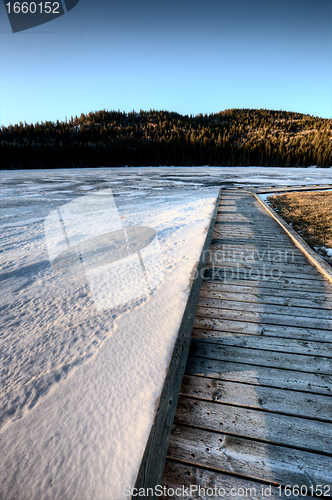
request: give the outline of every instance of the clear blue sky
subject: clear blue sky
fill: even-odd
[[[163,109],[184,114],[213,113],[229,108],[263,108],[295,111],[331,118],[332,73],[332,0],[80,0],[79,4],[64,16],[36,28],[12,34],[4,4],[0,4],[1,51],[0,56],[1,123],[7,125],[11,123],[55,120],[103,109],[128,111],[135,110]]]

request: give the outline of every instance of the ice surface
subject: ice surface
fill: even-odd
[[[158,399],[190,289],[190,280],[204,242],[219,186],[279,185],[331,183],[331,169],[293,169],[195,167],[191,168],[147,168],[76,169],[37,171],[6,171],[1,173],[0,219],[2,226],[0,264],[2,323],[0,342],[1,395],[0,410],[2,425],[0,433],[0,497],[21,500],[86,500],[120,500],[123,485],[133,486],[153,420]],[[85,213],[80,200],[92,196],[101,198],[101,204],[92,206],[104,221],[104,230],[109,227],[102,200],[111,187],[121,223],[125,227],[150,227],[156,231],[163,264],[163,275],[157,274],[161,264],[148,249],[142,251],[142,258],[146,263],[146,276],[155,288],[141,297],[140,285],[128,302],[106,309],[98,309],[93,287],[83,264],[51,266],[43,222],[52,214],[67,213],[70,206],[78,208],[74,215]],[[65,251],[61,223],[51,238]],[[89,236],[101,234],[87,214]],[[131,283],[122,279],[120,274],[115,286],[121,297],[121,282],[125,289]],[[80,225],[71,224],[69,233],[75,239],[75,226],[84,234],[85,226],[81,220]],[[104,289],[106,305],[109,296]]]
[[[262,200],[267,202],[268,200],[266,199],[270,196],[272,196],[276,193],[260,193],[259,196]]]

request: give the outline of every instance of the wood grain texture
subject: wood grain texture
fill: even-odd
[[[252,285],[256,284],[261,287],[265,287],[269,288],[273,283],[273,287],[280,285],[280,288],[286,287],[290,289],[303,289],[309,291],[314,291],[324,290],[325,287],[319,277],[313,277],[310,279],[297,276],[279,276],[279,272],[271,272],[271,270],[263,271],[252,269],[239,269],[235,266],[229,268],[219,266],[217,267],[207,266],[204,276],[204,280],[209,281],[218,281],[231,284],[235,283],[239,285],[244,282],[247,285]]]
[[[284,305],[260,303],[261,302],[240,301],[233,299],[207,297],[201,296],[198,305],[201,307],[213,307],[217,309],[237,310],[240,311],[244,310],[261,314],[272,314],[294,316],[298,317],[299,316],[317,319],[321,319],[332,320],[332,311],[326,308],[312,308],[304,301],[302,301],[302,306],[296,305]]]
[[[201,289],[200,297],[205,298],[223,300],[229,300],[265,304],[271,304],[281,306],[298,307],[305,308],[307,307],[316,309],[331,310],[332,315],[332,300],[328,300],[322,293],[320,297],[314,296],[310,293],[304,293],[300,295],[301,292],[294,296],[290,293],[281,295],[278,293],[273,293],[273,288],[268,295],[267,293],[263,294],[258,291],[256,293],[254,288],[245,290],[241,287],[237,287],[237,290],[231,289],[230,291],[230,287],[223,286],[229,291],[224,290],[208,288],[206,286]]]
[[[284,369],[308,372],[313,373],[320,373],[331,376],[332,374],[332,362],[331,358],[319,356],[307,356],[300,354],[289,353],[259,349],[252,349],[243,347],[223,345],[201,341],[198,339],[193,339],[191,345],[190,354],[211,359],[233,361],[253,365],[278,368],[281,367]]]
[[[308,500],[313,498],[309,496],[294,496],[291,494],[286,496],[283,490],[281,490],[281,496],[277,487],[235,476],[225,473],[217,472],[175,461],[167,459],[163,477],[163,484],[170,493],[166,498],[168,500],[217,500],[226,499],[242,500],[245,498],[252,500],[266,500],[267,497],[273,500]],[[211,495],[211,488],[217,490],[217,495]],[[181,487],[188,489],[182,493]],[[181,488],[175,493],[180,484]]]
[[[212,344],[216,344],[224,346],[233,346],[246,348],[267,350],[276,352],[302,354],[310,356],[319,356],[332,358],[332,334],[327,334],[329,337],[329,342],[316,342],[311,336],[310,340],[304,341],[301,339],[267,336],[265,333],[264,336],[254,335],[238,334],[230,332],[218,332],[218,335],[213,336],[209,335],[209,330],[205,330],[194,328],[191,338],[198,340],[203,340],[207,343]]]
[[[314,419],[328,422],[332,422],[332,397],[319,395],[268,387],[218,380],[205,377],[199,377],[185,374],[182,383],[180,391],[180,395],[208,401],[248,407],[253,409],[269,411],[286,415],[295,416]]]
[[[236,286],[237,287],[255,288],[260,293],[267,294],[270,290],[273,293],[284,294],[288,294],[288,292],[295,293],[310,293],[314,296],[321,295],[330,299],[332,294],[332,288],[327,286],[326,282],[320,281],[309,281],[294,279],[279,279],[278,281],[250,279],[251,280],[240,280],[242,279],[228,277],[226,282],[218,281],[213,281],[206,279],[202,282],[202,287],[209,286],[219,286],[226,285],[230,287]]]
[[[292,339],[298,339],[315,341],[320,342],[331,342],[331,332],[328,330],[300,327],[290,327],[281,325],[277,325],[254,323],[250,323],[246,321],[227,319],[220,320],[215,318],[207,318],[196,316],[194,324],[195,328],[192,335],[195,339],[199,336],[197,330],[200,330],[200,334],[201,338],[212,337],[218,338],[223,333],[234,333],[250,335],[255,335],[273,337],[280,337]]]
[[[282,278],[292,278],[310,281],[320,281],[320,277],[317,271],[309,272],[302,272],[295,266],[288,266],[276,264],[265,263],[255,264],[238,262],[240,263],[228,263],[217,264],[207,264],[207,269],[210,274],[211,270],[215,270],[215,274],[230,276],[234,275],[242,278],[246,276],[256,278],[256,277],[278,282]]]
[[[238,310],[209,307],[203,306],[205,307],[197,306],[197,316],[219,319],[235,319],[240,321],[244,321],[262,324],[282,325],[286,326],[290,325],[305,328],[324,329],[322,330],[332,331],[332,320],[328,319],[321,319],[313,317],[307,317],[295,314],[275,314],[267,312],[255,312],[243,310]]]
[[[332,496],[332,286],[324,278],[319,267],[313,267],[308,255],[266,210],[264,206],[249,192],[242,190],[222,192],[194,324],[191,346],[179,398],[163,481],[174,486],[183,484],[206,485],[244,485],[248,488],[267,483],[271,489],[271,498],[296,498],[277,490],[276,485],[304,485],[309,488],[321,484],[326,484]],[[264,498],[260,492],[255,491],[249,498]],[[235,498],[227,489],[226,498]],[[274,268],[278,269],[278,280],[273,274]]]
[[[247,364],[243,358],[242,363],[238,363],[230,361],[226,358],[225,360],[214,360],[193,356],[189,356],[186,368],[186,373],[188,374],[207,377],[220,380],[225,380],[247,384],[307,392],[313,394],[320,394],[332,396],[332,377],[328,375],[284,369],[283,367],[279,368],[267,367]]]
[[[245,406],[238,406],[206,401],[180,396],[174,422],[181,424],[233,435],[285,446],[296,449],[300,449],[317,453],[321,452],[332,455],[332,427],[329,423],[276,413],[254,410]]]
[[[222,472],[231,473],[281,484],[304,484],[309,487],[311,483],[316,484],[332,484],[332,458],[298,450],[294,453],[291,448],[277,446],[228,435],[222,433],[218,434],[205,430],[189,428],[185,426],[177,425],[173,431],[167,458],[176,459],[188,464],[205,466]]]

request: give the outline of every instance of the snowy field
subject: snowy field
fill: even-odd
[[[0,498],[20,500],[86,500],[117,500],[124,498],[123,487],[134,485],[191,284],[191,279],[205,239],[219,187],[328,184],[332,182],[331,169],[223,168],[212,167],[172,168],[147,168],[2,171],[0,207],[1,233],[0,277],[1,283],[0,392]],[[117,270],[116,279],[108,290],[109,269],[114,269],[118,262],[109,261],[107,269],[98,255],[85,246],[89,235],[106,246],[101,234],[112,226],[119,236],[114,245],[121,246],[122,228],[126,228],[123,245],[142,245]],[[128,238],[129,234],[143,235],[155,253],[144,250],[144,243]],[[78,226],[89,227],[77,243],[72,232]],[[101,273],[91,259],[103,264]],[[55,265],[58,254],[64,256],[59,265]],[[80,244],[80,253],[69,253]],[[141,228],[139,232],[130,233],[130,228]],[[146,273],[151,287],[145,287]],[[58,236],[64,227],[65,237]]]

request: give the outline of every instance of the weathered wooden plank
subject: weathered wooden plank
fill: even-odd
[[[282,231],[280,231],[279,223],[273,220],[269,221],[269,214],[263,214],[259,211],[254,212],[250,210],[245,215],[241,214],[239,218],[233,211],[232,213],[222,212],[218,213],[215,226],[215,229],[223,230],[224,227],[227,230],[231,230],[232,226],[236,230],[243,230],[250,229],[254,231],[258,230],[265,227],[273,234],[277,234],[280,233],[283,238],[286,234]],[[238,207],[238,213],[242,209]]]
[[[186,368],[186,373],[192,375],[214,378],[220,380],[226,380],[236,382],[240,382],[263,386],[307,392],[317,394],[332,395],[332,377],[328,375],[305,372],[301,372],[293,370],[281,369],[270,367],[265,367],[241,363],[231,362],[227,360],[219,360],[207,359],[196,356],[189,356]]]
[[[265,263],[254,265],[256,264],[248,264],[240,262],[234,263],[225,262],[225,263],[219,265],[215,264],[207,263],[205,276],[219,276],[223,278],[225,276],[233,278],[234,277],[240,277],[240,279],[254,278],[263,279],[272,282],[278,282],[282,279],[294,278],[309,281],[316,281],[321,282],[321,277],[317,271],[310,268],[308,268],[308,272],[301,272],[291,268],[285,268],[278,265],[272,265]]]
[[[269,412],[253,410],[253,409],[194,399],[180,396],[174,420],[175,423],[233,435],[257,440],[274,444],[311,452],[332,454],[332,427],[329,423],[297,417]],[[332,466],[332,457],[329,462]]]
[[[246,221],[248,220],[248,217],[247,217],[242,214],[238,214],[237,210],[238,210],[236,206],[234,205],[226,206],[228,205],[220,205],[218,210],[217,219],[217,220],[222,217],[229,218],[229,220],[233,220]]]
[[[300,250],[295,248],[290,245],[287,248],[283,245],[273,245],[273,246],[260,243],[261,244],[251,244],[248,242],[242,244],[234,242],[232,245],[226,243],[220,244],[213,239],[209,251],[217,251],[226,253],[237,254],[237,253],[242,254],[244,253],[256,255],[258,259],[269,258],[273,255],[273,258],[284,259],[291,261],[296,258],[300,259],[303,261],[308,262],[307,258]]]
[[[276,267],[283,271],[287,271],[296,272],[301,275],[307,274],[314,275],[321,277],[321,274],[315,269],[308,265],[308,263],[303,261],[302,263],[290,261],[288,262],[277,262],[265,260],[260,260],[250,261],[239,259],[234,258],[230,259],[224,258],[226,257],[217,253],[219,252],[211,252],[207,261],[207,265],[212,265],[224,267],[228,265],[229,267],[236,266],[246,267],[250,268],[254,266],[260,268],[274,268]]]
[[[219,247],[226,246],[230,246],[245,247],[250,248],[254,247],[261,250],[271,248],[275,248],[281,252],[290,252],[294,250],[291,244],[279,238],[271,240],[265,240],[264,234],[258,234],[254,237],[244,234],[243,235],[232,233],[222,235],[214,234],[214,242],[213,247],[218,246]],[[300,253],[294,253],[294,255],[300,256]],[[220,241],[225,240],[227,241]]]
[[[241,250],[244,248],[264,251],[270,249],[271,251],[275,249],[282,251],[291,251],[293,255],[305,257],[301,250],[293,246],[291,242],[279,240],[279,244],[270,244],[266,242],[261,238],[257,243],[246,239],[242,243],[238,238],[234,238],[234,242],[231,243],[227,242],[222,242],[222,238],[213,238],[211,244],[212,248],[217,246],[226,248],[228,247],[235,250]]]
[[[220,283],[208,282],[204,281],[202,285],[201,290],[201,296],[221,298],[229,299],[237,297],[237,300],[244,300],[246,297],[248,302],[253,302],[257,301],[263,303],[275,303],[285,305],[298,305],[303,304],[304,301],[313,305],[309,307],[325,308],[330,309],[332,306],[332,293],[330,294],[318,292],[307,292],[292,290],[284,290],[282,295],[280,288],[261,289],[257,286],[251,286],[253,287],[231,285]]]
[[[264,243],[266,244],[269,240],[276,240],[280,242],[289,242],[289,239],[277,228],[275,228],[275,231],[264,231],[264,225],[260,228],[253,224],[245,223],[227,222],[219,221],[216,222],[213,235],[220,235],[221,239],[225,236],[228,237],[233,235],[235,240],[243,235],[243,238],[257,238],[266,235],[266,239],[260,241],[261,244]]]
[[[299,277],[310,279],[314,276],[318,279],[322,279],[320,273],[316,270],[310,267],[305,263],[300,264],[291,262],[281,263],[262,261],[248,262],[232,259],[231,261],[217,258],[211,253],[207,262],[207,267],[213,266],[218,267],[225,268],[248,269],[248,270],[253,269],[264,270],[269,272],[272,270],[279,271],[273,275],[278,277],[278,274],[286,276]]]
[[[236,265],[229,268],[227,267],[207,267],[204,272],[204,280],[211,281],[220,281],[226,283],[235,281],[246,281],[259,284],[261,286],[267,287],[271,284],[275,285],[276,284],[295,285],[296,288],[301,287],[300,289],[305,288],[308,290],[313,289],[313,291],[321,289],[324,289],[324,283],[317,277],[313,276],[312,279],[310,277],[302,278],[297,274],[293,276],[279,276],[279,272],[263,271],[252,269],[237,269]]]
[[[243,498],[247,498],[251,500],[266,500],[267,497],[273,500],[301,500],[312,499],[312,497],[306,496],[294,496],[290,491],[290,497],[287,489],[287,497],[282,490],[281,492],[273,485],[263,484],[249,479],[245,479],[218,472],[208,470],[191,465],[181,463],[168,459],[166,463],[163,479],[162,486],[166,488],[167,500],[193,500],[198,498],[202,500],[217,500],[226,499],[243,500]]]
[[[243,406],[259,410],[265,410],[299,417],[316,419],[328,422],[332,422],[332,397],[307,393],[254,385],[246,383],[239,383],[227,381],[222,381],[205,377],[199,377],[185,374],[183,378],[180,393],[183,396],[196,398],[214,402]]]
[[[300,354],[288,353],[231,346],[224,346],[204,341],[193,339],[191,344],[190,355],[197,355],[211,359],[225,360],[253,365],[280,368],[307,372],[320,373],[327,375],[332,375],[332,363],[330,358],[325,357],[307,356]]]
[[[231,238],[235,240],[240,239],[246,239],[248,244],[253,243],[252,240],[259,239],[260,244],[271,245],[276,242],[280,245],[285,243],[287,246],[291,246],[291,243],[287,239],[283,237],[279,237],[277,229],[275,233],[270,233],[263,228],[259,230],[255,228],[250,230],[250,228],[246,229],[241,229],[233,227],[232,229],[224,228],[220,226],[215,229],[214,233],[214,237],[219,238]]]
[[[210,251],[218,255],[218,254],[225,255],[227,252],[232,255],[247,253],[256,255],[256,260],[262,261],[272,256],[275,260],[277,257],[280,263],[284,259],[283,256],[287,256],[287,261],[293,262],[295,258],[296,258],[307,264],[309,263],[307,257],[298,250],[294,249],[291,244],[287,245],[279,240],[279,244],[276,243],[272,244],[262,244],[262,237],[260,237],[260,244],[255,244],[249,241],[244,244],[234,242],[234,244],[226,243],[221,244],[215,243],[211,246]]]
[[[275,231],[268,231],[268,229],[263,227],[259,228],[255,226],[240,227],[240,226],[233,223],[229,223],[229,226],[223,225],[224,224],[220,221],[218,226],[215,227],[214,234],[216,236],[220,235],[221,238],[228,237],[226,238],[232,237],[236,239],[240,238],[249,239],[249,244],[251,239],[259,238],[261,243],[266,245],[270,242],[279,242],[279,244],[284,243],[291,245],[288,238],[284,236],[279,236],[279,231],[276,227]]]
[[[277,221],[272,219],[261,203],[248,193],[234,191],[221,197],[195,320],[192,343],[175,418],[176,426],[170,442],[169,454],[174,460],[185,462],[177,468],[191,465],[190,471],[204,476],[205,484],[213,484],[217,478],[245,476],[248,485],[254,480],[283,484],[332,484],[332,324],[332,286],[324,281],[321,272],[309,264],[308,259],[283,230]]]
[[[330,338],[331,342],[314,342],[311,340],[306,341],[289,338],[270,337],[253,335],[237,334],[226,332],[220,332],[219,336],[212,337],[208,336],[209,330],[194,329],[192,336],[193,339],[201,340],[210,343],[226,346],[234,346],[255,349],[269,350],[279,352],[300,354],[312,356],[320,356],[330,358],[332,359],[332,332]]]
[[[280,325],[272,325],[233,320],[220,320],[213,318],[207,318],[195,316],[194,329],[192,334],[192,338],[207,338],[219,337],[223,334],[227,333],[235,333],[249,335],[253,335],[273,337],[292,338],[308,341],[325,342],[332,342],[332,333],[328,330],[322,330],[309,328],[295,327],[291,327]]]
[[[236,211],[237,207],[232,207],[231,212],[224,207],[218,211],[216,223],[221,222],[221,224],[233,224],[237,225],[241,227],[252,226],[253,228],[258,227],[267,227],[271,231],[275,230],[278,226],[276,222],[272,220],[272,225],[268,219],[262,219],[261,214],[257,215],[258,214],[251,211],[248,215],[240,214]]]
[[[223,236],[219,233],[214,233],[212,243],[214,245],[218,244],[219,245],[249,245],[257,247],[259,246],[265,248],[269,246],[272,246],[271,242],[263,242],[262,238],[251,239],[249,240],[246,238],[235,238],[230,235],[229,238]],[[288,248],[289,250],[294,249],[290,242],[285,242],[279,238],[276,242],[276,248],[287,250]]]
[[[279,192],[280,194],[284,192],[299,191],[314,191],[330,189],[332,186],[332,184],[316,184],[312,185],[305,185],[293,186],[295,185],[289,186],[290,185],[284,186],[274,186],[266,188],[267,187],[259,187],[254,189],[254,192],[258,194],[261,193],[265,193],[263,194],[270,193]]]
[[[266,228],[268,232],[274,235],[281,231],[280,230],[280,227],[276,221],[270,222],[267,217],[263,218],[260,213],[258,216],[252,212],[246,216],[238,216],[234,213],[222,212],[218,212],[215,227],[221,230],[225,227],[229,231],[233,226],[235,230],[244,230],[249,229],[254,231],[259,230]],[[285,232],[280,232],[284,236]]]
[[[280,238],[265,238],[264,231],[262,233],[254,236],[246,234],[237,234],[233,232],[225,233],[214,233],[213,238],[214,242],[214,246],[233,246],[233,245],[245,247],[254,247],[263,249],[264,248],[274,247],[281,251],[287,251],[289,252],[293,250],[292,244]],[[301,254],[294,253],[294,255],[299,255]]]
[[[253,237],[253,238],[263,235],[264,229],[268,226],[261,226],[261,229],[257,224],[229,222],[220,221],[220,220],[216,222],[214,230],[214,234],[220,234],[222,238],[224,234],[225,235],[234,235],[234,238],[236,238],[240,235],[244,235],[244,237]],[[271,229],[266,231],[266,239],[263,240],[265,243],[270,240],[274,240],[290,242],[290,240],[286,233],[280,230],[280,227],[275,226],[272,231]]]
[[[250,213],[239,213],[239,207],[233,206],[228,207],[223,205],[223,207],[219,207],[216,221],[225,219],[227,222],[231,222],[236,221],[240,224],[242,223],[246,224],[259,225],[257,226],[263,225],[267,226],[271,229],[273,227],[277,227],[275,221],[272,221],[272,224],[270,224],[268,219],[263,219],[259,213],[251,210]]]
[[[218,213],[215,225],[215,229],[220,231],[224,230],[229,231],[233,229],[236,231],[259,231],[265,228],[269,234],[275,235],[279,233],[284,237],[286,233],[280,232],[280,228],[278,225],[278,223],[273,221],[271,225],[270,221],[266,218],[262,218],[260,213],[258,218],[256,213],[255,217],[252,213],[245,216],[237,217],[233,212],[232,214],[226,213]]]
[[[284,279],[286,278],[279,278],[279,280],[274,282],[262,279],[240,279],[235,272],[233,278],[228,276],[224,280],[222,275],[219,279],[212,280],[206,274],[203,283],[207,282],[216,283],[239,286],[253,286],[258,287],[261,289],[274,289],[278,288],[282,291],[286,290],[299,291],[303,291],[317,293],[324,293],[325,289],[330,292],[331,288],[328,283],[322,281],[304,280],[300,280],[292,278]]]
[[[249,224],[265,225],[269,224],[270,229],[276,227],[278,227],[277,222],[273,220],[271,224],[267,217],[261,217],[262,212],[255,207],[252,207],[252,209],[242,211],[242,209],[239,205],[233,206],[228,207],[233,209],[230,212],[226,206],[220,207],[219,208],[217,216],[217,220],[223,217],[228,218],[232,221],[239,221],[239,224],[243,222]]]
[[[177,425],[173,430],[168,453],[169,458],[197,466],[209,467],[219,471],[243,476],[254,479],[267,481],[284,485],[291,484],[306,485],[308,489],[311,485],[332,483],[332,457],[320,456],[310,452],[297,451],[287,448],[257,442],[242,438],[195,429]],[[226,498],[230,500],[231,496]]]
[[[230,213],[226,209],[222,210],[218,210],[216,221],[216,225],[223,224],[227,225],[232,224],[241,227],[250,227],[254,228],[259,227],[267,227],[271,230],[275,229],[275,227],[278,227],[275,222],[271,224],[269,223],[268,219],[263,219],[252,212],[246,215],[235,212],[234,211]]]
[[[221,238],[231,238],[235,239],[242,238],[250,240],[259,239],[262,244],[262,237],[265,244],[272,242],[284,243],[288,243],[288,240],[283,236],[279,236],[277,228],[275,232],[269,232],[264,230],[264,228],[260,229],[255,227],[241,228],[230,223],[229,226],[225,226],[220,225],[215,227],[214,236],[218,237],[220,235]]]
[[[288,326],[289,325],[307,328],[325,329],[331,331],[332,329],[332,321],[325,319],[317,319],[308,317],[292,315],[283,315],[268,313],[258,313],[247,311],[225,309],[211,308],[198,306],[196,314],[201,317],[208,317],[218,319],[234,319],[240,321],[256,322],[262,324],[271,324]]]
[[[308,274],[308,264],[304,261],[293,261],[293,259],[283,261],[269,260],[267,258],[259,260],[258,257],[252,258],[253,254],[245,253],[242,256],[236,255],[218,253],[216,260],[215,257],[216,251],[211,251],[207,264],[207,265],[211,266],[213,265],[217,267],[236,267],[237,265],[242,266],[248,266],[249,268],[253,266],[262,267],[264,266],[265,269],[278,267],[284,271],[288,270],[293,272],[296,268],[300,274]]]
[[[216,223],[216,228],[220,230],[230,230],[233,226],[234,230],[244,230],[260,231],[265,228],[268,234],[276,235],[279,230],[277,223],[271,223],[267,220],[261,220],[261,213],[260,218],[252,214],[248,214],[248,216],[237,216],[235,212],[222,211],[224,212],[218,212]]]
[[[283,296],[279,296],[279,294],[273,293],[262,295],[258,292],[254,293],[246,292],[238,292],[210,290],[203,288],[201,290],[200,297],[208,299],[233,301],[238,302],[266,305],[274,305],[290,307],[305,308],[324,310],[327,313],[332,310],[332,300],[329,302],[325,296],[323,300],[312,300],[308,292],[307,297],[298,298]]]
[[[215,230],[213,234],[213,240],[228,240],[225,244],[230,245],[229,239],[232,240],[238,246],[242,244],[250,246],[258,246],[262,248],[276,245],[278,247],[283,247],[286,249],[292,249],[292,243],[287,239],[280,237],[268,235],[266,231],[263,229],[254,233],[247,231],[227,231]],[[244,243],[241,243],[243,239]]]
[[[211,251],[207,264],[208,266],[223,267],[235,267],[238,265],[244,267],[248,266],[250,268],[254,266],[265,269],[278,267],[281,270],[294,272],[295,270],[299,274],[308,274],[313,275],[310,271],[311,267],[303,260],[290,258],[287,260],[269,260],[268,257],[259,259],[257,255],[254,259],[253,254],[245,253],[244,251],[243,255],[230,255],[219,253],[215,251]],[[317,270],[313,269],[315,275],[321,277]]]
[[[248,217],[244,215],[239,215],[237,211],[237,207],[229,207],[233,209],[230,210],[224,207],[218,211],[218,213],[216,221],[219,222],[229,224],[248,225],[260,224],[261,222],[257,216]],[[272,226],[267,226],[270,230]]]
[[[272,314],[294,316],[310,317],[308,318],[331,320],[332,318],[332,312],[328,309],[322,309],[312,308],[303,300],[303,307],[261,303],[257,302],[247,302],[234,300],[230,300],[218,298],[202,297],[201,295],[198,305],[201,307],[232,310],[248,311],[261,314]],[[331,324],[331,331],[332,329],[332,322]]]
[[[251,252],[233,253],[228,253],[215,247],[216,248],[210,251],[210,257],[207,263],[214,263],[213,260],[216,257],[220,266],[227,263],[235,265],[239,263],[250,265],[266,264],[274,267],[280,265],[280,267],[288,268],[292,266],[300,267],[302,266],[307,267],[308,263],[303,258],[290,256],[284,258],[284,257],[276,255],[275,256],[266,254],[265,257],[262,252],[261,254]]]
[[[237,238],[234,239],[234,242],[230,243],[223,243],[221,238],[213,238],[211,242],[211,247],[216,246],[241,250],[245,247],[255,249],[262,249],[262,250],[266,249],[274,250],[275,248],[282,251],[286,249],[290,251],[295,255],[301,256],[300,255],[304,256],[303,252],[298,248],[294,246],[291,242],[287,240],[285,248],[284,241],[280,241],[280,245],[272,245],[265,242],[262,238],[256,243],[251,241],[245,240],[242,242]]]
[[[239,234],[232,232],[227,233],[215,230],[213,234],[214,240],[218,240],[218,243],[230,244],[242,242],[246,244],[256,245],[257,242],[261,245],[263,240],[266,246],[271,246],[275,244],[281,247],[282,245],[286,250],[287,248],[291,249],[292,247],[291,243],[289,243],[281,238],[275,237],[276,238],[269,237],[265,238],[263,234],[259,235]]]
[[[245,245],[237,246],[237,248],[233,248],[228,245],[215,245],[210,247],[210,252],[212,255],[217,254],[226,261],[233,262],[238,260],[240,262],[246,262],[250,263],[260,261],[260,262],[283,263],[294,263],[298,262],[303,264],[307,264],[306,257],[292,252],[291,249],[279,248],[272,249],[268,247],[254,247]]]
[[[291,493],[286,495],[282,489],[281,493],[278,488],[273,485],[269,485],[246,479],[182,463],[167,459],[162,483],[168,493],[167,500],[193,500],[197,498],[204,500],[217,500],[226,499],[243,500],[243,498],[247,498],[251,500],[266,500],[267,496],[271,500],[308,500],[313,498],[309,496],[295,496]],[[216,491],[216,495],[211,492],[211,488]]]
[[[266,226],[257,227],[257,225],[232,222],[225,222],[220,220],[216,222],[214,233],[216,235],[220,234],[222,237],[227,236],[225,237],[233,236],[234,239],[239,237],[250,238],[257,238],[264,237],[264,242],[273,241],[286,242],[290,241],[283,235],[279,235],[279,231],[277,227],[275,230],[268,230]]]

